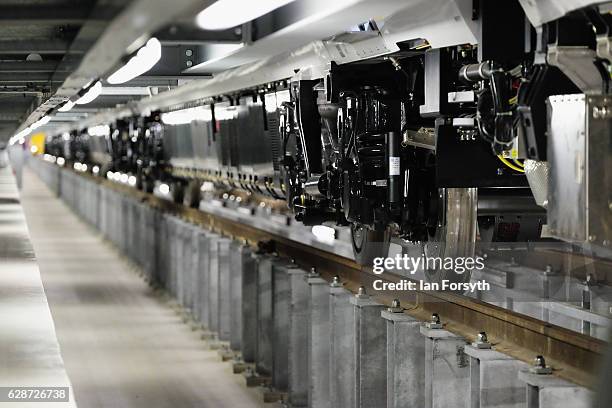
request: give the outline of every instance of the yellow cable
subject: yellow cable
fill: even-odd
[[[524,164],[522,163],[517,159],[513,159],[513,162],[518,166],[521,168],[524,168]]]
[[[498,155],[498,158],[508,167],[518,172],[524,173],[525,171],[519,167],[514,165],[501,155]]]

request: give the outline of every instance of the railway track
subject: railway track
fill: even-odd
[[[598,373],[598,364],[607,346],[605,341],[561,327],[469,297],[448,292],[428,291],[367,291],[377,302],[390,306],[395,298],[400,300],[406,314],[425,322],[430,320],[433,313],[437,313],[441,318],[445,329],[470,341],[476,340],[478,333],[484,331],[496,350],[524,362],[532,363],[536,355],[543,355],[556,376],[586,387],[593,387]],[[345,288],[356,294],[361,286],[371,289],[374,279],[389,283],[396,283],[410,278],[386,272],[380,275],[374,274],[371,268],[360,266],[351,259],[292,240],[270,231],[244,224],[216,214],[184,206],[141,191],[127,185],[81,173],[74,173],[95,183],[127,196],[164,213],[169,213],[222,236],[246,243],[255,250],[273,252],[280,256],[291,260],[305,270],[315,269],[325,279],[330,282],[337,276]]]

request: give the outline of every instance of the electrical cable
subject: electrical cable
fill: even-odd
[[[525,170],[515,165],[509,161],[501,155],[498,155],[499,160],[503,163],[508,167],[518,172],[523,173],[525,172]]]

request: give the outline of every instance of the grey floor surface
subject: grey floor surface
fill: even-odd
[[[246,388],[241,376],[232,374],[230,364],[221,362],[216,352],[206,349],[197,332],[193,332],[168,305],[155,296],[145,283],[100,235],[76,216],[30,171],[26,170],[22,199],[31,236],[54,321],[64,361],[80,408],[107,407],[125,408],[138,407],[212,407],[265,407],[256,391]]]

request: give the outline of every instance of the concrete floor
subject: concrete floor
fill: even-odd
[[[153,295],[151,290],[109,244],[103,240],[97,232],[78,218],[30,171],[26,170],[22,195],[22,200],[32,240],[55,325],[66,369],[73,386],[79,408],[108,407],[174,407],[233,407],[262,407],[261,398],[255,390],[247,389],[241,376],[232,374],[230,364],[221,362],[216,352],[206,349],[197,332],[192,332],[168,305]]]

